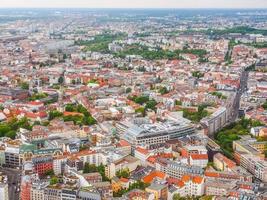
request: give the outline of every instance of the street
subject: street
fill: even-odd
[[[239,110],[240,104],[240,99],[242,95],[246,90],[247,87],[248,73],[247,71],[243,71],[241,74],[240,79],[240,88],[238,90],[233,104],[234,104],[233,108],[234,108],[232,112],[231,119],[229,119],[229,123],[235,122],[235,121],[238,117]]]
[[[1,168],[0,171],[4,173],[3,174],[7,175],[8,178],[9,200],[18,200],[19,198],[19,192],[17,190],[18,187],[20,187],[20,178],[21,171],[15,169],[7,168]]]

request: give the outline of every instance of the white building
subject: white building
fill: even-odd
[[[148,150],[140,147],[137,147],[134,152],[134,156],[139,159],[142,163],[145,163],[147,158],[151,155],[150,154]]]
[[[207,166],[208,162],[208,155],[206,154],[192,154],[191,156],[190,154],[189,160],[189,164],[193,166],[198,166],[202,168],[205,168]]]
[[[53,170],[56,175],[62,174],[64,171],[64,166],[67,160],[67,157],[65,156],[60,156],[58,157],[57,157],[53,159]]]
[[[184,186],[184,193],[183,191],[184,196],[202,196],[204,193],[204,178],[200,176],[192,176],[186,175],[182,177],[182,181],[183,181],[185,185]]]
[[[177,180],[177,183],[171,186],[168,191],[168,199],[171,200],[175,194],[179,194],[181,197],[192,196],[201,196],[203,195],[205,191],[205,187],[204,178],[201,176],[193,176],[185,175],[179,180]]]
[[[0,199],[3,200],[9,200],[8,189],[8,184],[6,183],[0,183]]]

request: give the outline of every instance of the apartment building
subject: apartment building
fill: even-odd
[[[107,177],[112,178],[115,176],[117,171],[124,169],[129,169],[130,172],[136,169],[137,166],[142,164],[141,163],[140,160],[132,156],[128,155],[129,156],[126,156],[107,165],[106,169],[105,167],[105,172]]]
[[[225,126],[225,125],[228,121],[228,117],[227,108],[225,107],[220,107],[219,109],[210,116],[205,118],[201,120],[201,122],[207,129],[207,134],[212,136],[212,135]]]
[[[203,171],[202,167],[196,166],[190,166],[186,164],[184,164],[180,162],[171,161],[167,161],[166,164],[164,163],[156,165],[156,170],[161,171],[165,173],[169,176],[175,178],[181,179],[183,176],[184,175],[188,174],[195,175],[203,175],[204,173],[204,169]]]
[[[32,160],[34,167],[34,171],[39,175],[44,175],[47,171],[52,170],[53,170],[53,160],[52,156],[43,156],[41,157],[36,157],[32,159]]]
[[[257,178],[264,182],[267,182],[267,161],[263,160],[260,159],[251,155],[247,154],[241,154],[240,159],[240,165],[246,169],[251,173]]]

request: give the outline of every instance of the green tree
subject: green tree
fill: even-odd
[[[159,92],[161,95],[167,94],[169,92],[167,88],[164,86],[165,87],[160,87]]]
[[[10,139],[15,139],[16,135],[16,131],[12,130],[8,132],[4,135],[7,137],[12,138]]]
[[[179,196],[181,195],[177,193],[173,195],[173,200],[185,200],[186,198]]]
[[[63,58],[65,61],[68,57],[67,54],[63,54]]]
[[[141,113],[141,114],[144,118],[146,114],[145,108],[143,107],[139,107],[141,108],[137,108],[135,111],[135,113]]]
[[[149,101],[149,97],[147,96],[140,96],[138,97],[137,97],[134,99],[135,103],[142,105],[148,101]]]
[[[266,111],[267,109],[267,100],[262,106]]]
[[[75,106],[72,104],[67,104],[65,108],[65,111],[72,112],[76,111],[75,110]]]
[[[204,76],[204,73],[202,73],[199,71],[194,71],[193,73],[192,71],[192,76],[198,78],[200,78]]]
[[[182,105],[182,101],[176,100],[175,101],[175,105]]]
[[[128,87],[126,90],[126,93],[130,93],[132,90],[132,89]]]
[[[53,176],[50,180],[50,185],[54,185],[58,183],[59,182],[57,177],[55,176]]]
[[[30,124],[28,119],[24,117],[25,118],[23,118],[19,120],[15,118],[7,122],[0,123],[0,137],[9,137],[13,139],[16,137],[16,133],[19,128],[23,128],[29,130],[33,129],[32,128],[31,124]]]
[[[47,176],[54,176],[55,175],[53,169],[45,171],[44,175]]]
[[[94,164],[90,164],[86,162],[83,169],[83,173],[90,173],[97,172],[97,168]]]
[[[149,109],[156,111],[156,107],[157,103],[153,98],[152,100],[150,100],[147,102],[146,103],[145,108],[146,110]]]
[[[97,167],[97,171],[101,174],[103,182],[104,181],[110,181],[108,177],[106,177],[105,172],[105,167],[102,163]]]
[[[48,95],[47,93],[36,93],[34,94],[30,97],[28,99],[29,101],[33,101],[43,99],[49,96]]]
[[[60,76],[58,80],[59,85],[60,84],[63,84],[64,80],[64,77],[62,76]]]
[[[50,121],[56,118],[64,116],[63,115],[63,113],[56,110],[53,110],[49,112],[48,116],[48,120]]]
[[[24,82],[20,83],[20,85],[21,89],[28,90],[29,90],[29,83],[25,82]]]
[[[120,178],[122,177],[125,178],[129,178],[130,174],[129,169],[127,168],[120,170],[116,172],[116,176]]]
[[[208,116],[208,112],[205,109],[206,106],[202,105],[200,105],[198,106],[198,110],[197,112],[193,112],[186,110],[188,109],[183,109],[183,117],[184,117],[194,122],[198,122],[203,118],[207,116]]]

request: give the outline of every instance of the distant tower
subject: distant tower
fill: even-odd
[[[32,54],[30,52],[29,57],[29,63],[32,63]]]

